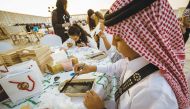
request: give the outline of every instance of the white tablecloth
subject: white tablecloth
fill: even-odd
[[[14,104],[9,100],[3,101],[5,102],[0,103],[0,109],[19,109],[23,106],[28,105],[33,109],[41,109],[45,107],[49,107],[51,109],[85,109],[85,107],[83,104],[83,97],[73,97],[71,98],[59,93],[58,88],[59,83],[63,82],[68,79],[72,78],[71,74],[75,72],[71,71],[69,72],[61,72],[55,75],[50,74],[46,74],[44,77],[43,86],[44,90],[43,92],[23,101],[23,102],[18,104]],[[115,109],[114,94],[118,86],[118,83],[117,85],[119,79],[114,76],[110,77],[102,73],[92,72],[92,73],[81,75],[76,78],[79,79],[85,79],[94,78],[96,79],[95,84],[93,88],[105,101],[106,107],[109,109]],[[99,50],[92,49],[90,48],[85,47],[83,48],[73,48],[67,51],[67,52],[69,56],[73,55],[77,57],[78,57],[79,61],[87,64],[94,65],[100,65],[98,64],[104,65],[111,64],[111,62],[109,58],[108,57],[104,59],[100,60],[92,60],[86,59],[86,55],[87,55],[99,52]],[[57,82],[53,81],[56,76],[59,76],[60,78]]]

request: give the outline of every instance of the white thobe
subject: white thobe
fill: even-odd
[[[106,52],[108,56],[111,60],[113,63],[117,62],[118,60],[124,58],[117,50],[115,46],[111,45],[110,49],[108,50],[106,51],[108,52]]]
[[[175,95],[170,86],[165,79],[159,72],[160,71],[157,71],[146,77],[142,80],[133,86],[127,91],[123,93],[120,97],[118,107],[118,109],[178,109],[178,104]],[[111,65],[107,66],[97,66],[97,72],[101,72],[106,73],[109,75],[114,75],[120,76],[120,79],[122,83],[126,81],[130,76],[143,67],[148,64],[150,63],[147,61],[142,57],[141,57],[130,61],[129,61],[126,59],[121,59],[115,63]]]

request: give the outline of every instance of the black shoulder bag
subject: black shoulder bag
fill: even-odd
[[[149,75],[158,70],[160,69],[154,65],[150,63],[150,64],[147,65],[142,68],[136,72],[125,81],[119,88],[116,92],[115,95],[115,101],[117,101],[124,92],[125,92],[134,85],[136,84]]]

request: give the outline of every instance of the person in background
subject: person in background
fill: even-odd
[[[97,49],[97,45],[96,43],[91,37],[82,27],[77,24],[74,24],[69,28],[68,33],[70,37],[68,40],[63,43],[63,48],[67,48],[68,46],[68,48],[73,46],[84,47],[86,46]]]
[[[99,12],[97,11],[91,16],[92,20],[93,18],[96,24],[96,28],[95,26],[94,30],[91,31],[91,36],[93,36],[93,37],[96,42],[98,46],[98,50],[100,47],[100,37],[96,34],[98,34],[97,31],[98,30],[100,30],[100,24],[103,23],[104,17],[103,19],[103,15]]]
[[[115,74],[120,77],[120,88],[116,91],[115,98],[117,109],[190,109],[190,103],[188,89],[186,80],[184,74],[183,69],[184,55],[185,57],[184,49],[184,45],[183,36],[181,30],[174,12],[169,4],[168,0],[132,0],[116,0],[111,7],[109,11],[105,17],[105,26],[107,26],[106,31],[114,36],[113,39],[113,45],[115,45],[117,49],[123,56],[127,57],[129,61],[119,61],[111,65],[103,66],[95,66],[83,64],[78,64],[74,66],[74,69],[77,74],[82,74],[92,72],[103,72],[111,76]],[[84,104],[87,109],[105,109],[104,103],[102,99],[93,91],[88,91],[84,98]],[[147,65],[153,65],[149,69],[143,70]],[[147,74],[151,69],[153,72]],[[78,70],[82,65],[83,69]]]
[[[183,25],[186,31],[185,32],[183,35],[184,37],[184,42],[186,43],[189,37],[190,31],[190,0],[185,10],[184,11],[182,19],[183,23]]]
[[[97,18],[98,21],[95,22],[101,22],[101,20],[104,20],[104,16],[102,15],[103,14],[98,11],[96,11],[92,17],[93,17],[95,18],[93,19],[97,19],[95,17],[98,17]]]
[[[94,10],[90,9],[87,11],[87,16],[88,14],[87,19],[87,23],[89,26],[90,31],[91,31],[95,28],[97,24],[96,25],[95,19],[92,18],[93,13],[94,15]]]
[[[48,34],[48,32],[45,27],[45,24],[43,23],[42,22],[40,26],[41,28],[39,30],[40,33],[44,34]]]
[[[39,27],[36,23],[33,27],[33,31],[36,32],[40,31],[39,30]]]
[[[26,24],[25,29],[26,27],[27,32],[31,32],[31,28],[30,24]]]
[[[183,34],[183,36],[186,31],[186,29],[183,24],[183,19],[184,18],[180,17],[178,19],[181,30]]]
[[[112,45],[111,44],[113,35],[112,37],[112,35],[107,33],[105,30],[104,20],[103,16],[100,12],[96,11],[92,16],[93,19],[97,19],[98,23],[95,29],[91,32],[91,36],[93,36],[95,41],[96,41],[97,45],[99,50],[103,51],[107,52],[106,53],[110,58],[113,63],[117,62],[120,59],[124,57],[116,50],[116,48]]]
[[[101,21],[100,24],[100,32],[95,36],[99,38],[99,43],[100,47],[99,50],[103,51],[107,52],[106,53],[110,58],[113,63],[114,63],[123,58],[125,57],[120,53],[117,51],[116,47],[111,44],[110,41],[111,43],[110,38],[111,40],[113,39],[109,37],[113,37],[112,35],[107,33],[106,31],[105,33],[105,26],[103,21]]]
[[[56,7],[57,7],[54,11],[53,9],[52,16],[52,23],[54,30],[55,34],[61,37],[63,43],[64,42],[69,38],[69,37],[67,33],[67,30],[70,25],[70,16],[67,10],[67,0],[57,0]]]

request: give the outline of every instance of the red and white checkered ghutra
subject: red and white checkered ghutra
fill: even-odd
[[[180,109],[184,109],[189,106],[189,95],[188,91],[187,84],[183,71],[183,63],[185,58],[183,37],[180,28],[179,24],[173,10],[172,9],[167,0],[158,0],[146,8],[124,20],[112,26],[106,28],[106,31],[111,34],[120,36],[127,44],[129,46],[138,53],[146,58],[150,62],[157,66],[161,69],[160,71],[168,82],[175,94],[177,99],[178,103]],[[109,13],[112,13],[121,8],[129,4],[133,0],[116,0],[110,8]]]

